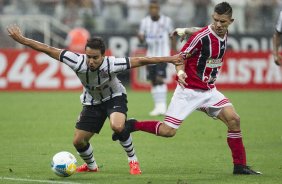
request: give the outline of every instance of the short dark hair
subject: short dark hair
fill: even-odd
[[[220,2],[222,3],[217,4],[214,9],[214,13],[215,12],[220,15],[230,15],[228,16],[232,17],[232,8],[229,3],[225,2]]]
[[[88,38],[85,48],[85,50],[87,46],[88,47],[92,49],[96,49],[100,50],[102,55],[105,53],[105,49],[106,49],[104,41],[101,37],[93,37],[89,39]]]
[[[150,4],[159,4],[159,1],[157,0],[150,0]]]

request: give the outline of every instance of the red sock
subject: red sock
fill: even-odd
[[[246,165],[246,155],[245,150],[242,139],[241,131],[228,131],[227,140],[227,141],[232,153],[233,161],[234,164]]]
[[[139,130],[150,133],[157,135],[158,135],[159,126],[161,125],[161,122],[152,120],[153,121],[148,120],[150,121],[141,121],[135,122],[134,127],[135,130]]]

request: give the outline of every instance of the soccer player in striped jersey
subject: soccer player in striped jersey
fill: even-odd
[[[55,48],[50,46],[25,37],[23,36],[19,27],[17,26],[9,26],[7,30],[9,34],[14,40],[35,50],[45,53],[51,57],[69,66],[76,74],[80,80],[83,86],[83,92],[80,97],[83,108],[76,124],[75,133],[73,141],[74,146],[80,156],[86,163],[77,168],[77,172],[97,172],[98,168],[94,157],[92,144],[88,143],[95,133],[99,133],[107,117],[109,118],[111,128],[115,133],[120,134],[124,128],[124,124],[126,119],[127,107],[127,103],[126,90],[117,77],[117,73],[133,68],[149,64],[154,64],[168,62],[179,64],[183,63],[183,55],[178,55],[167,57],[134,57],[116,58],[112,56],[105,56],[105,45],[103,40],[99,37],[95,37],[88,40],[85,47],[85,54],[79,54],[62,49]],[[135,152],[130,133],[119,135],[120,143],[127,154],[130,168],[130,174],[134,175],[141,174],[138,160]]]
[[[274,62],[278,65],[280,66],[282,62],[282,56],[279,52],[279,48],[281,44],[282,32],[282,11],[280,11],[280,14],[278,19],[277,22],[275,31],[273,35],[273,50]]]
[[[233,174],[253,175],[262,173],[252,170],[247,164],[246,159],[246,155],[241,132],[240,123],[240,119],[229,99],[216,89],[215,84],[217,76],[222,64],[227,45],[226,44],[229,25],[235,20],[232,17],[232,8],[227,2],[223,2],[216,5],[212,17],[214,22],[196,32],[188,39],[187,43],[183,46],[182,51],[187,53],[184,65],[176,66],[178,80],[178,84],[170,103],[163,123],[158,121],[138,121],[133,119],[126,122],[126,127],[123,132],[144,131],[158,136],[169,137],[173,137],[185,118],[190,115],[193,111],[197,110],[201,111],[214,118],[219,119],[227,126],[227,141],[228,145],[231,150],[234,165]],[[113,141],[118,137],[113,134]],[[180,31],[181,33],[185,32],[185,28],[184,31]]]
[[[176,43],[174,38],[170,39],[169,35],[174,30],[172,20],[168,17],[160,13],[160,3],[156,0],[151,0],[149,6],[149,15],[142,19],[139,30],[138,36],[141,43],[145,43],[147,46],[147,51],[146,56],[152,57],[153,56],[170,56],[171,48],[175,50]],[[150,80],[152,85],[151,89],[151,93],[153,98],[154,104],[154,109],[150,113],[151,116],[163,115],[165,113],[167,106],[166,102],[167,92],[167,86],[164,81],[166,77],[166,70],[167,64],[165,63],[155,65],[147,65],[147,76],[148,80]]]

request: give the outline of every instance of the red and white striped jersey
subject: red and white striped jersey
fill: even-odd
[[[194,89],[198,89],[207,90],[215,87],[214,81],[215,83],[220,67],[221,69],[224,54],[226,50],[227,44],[227,34],[221,39],[211,28],[211,24],[210,26],[205,27],[192,35],[183,47],[181,52],[186,52],[190,57],[186,59],[185,64],[185,72],[187,75],[186,82],[187,84],[186,88]]]

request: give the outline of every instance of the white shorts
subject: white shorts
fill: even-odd
[[[186,88],[184,89],[178,85],[175,91],[168,108],[165,118],[164,123],[169,126],[173,128],[178,129],[184,119],[188,116],[195,110],[199,110],[204,112],[211,117],[216,118],[220,112],[223,107],[228,106],[232,106],[229,100],[221,93],[215,88],[208,90],[200,90],[190,89]]]

